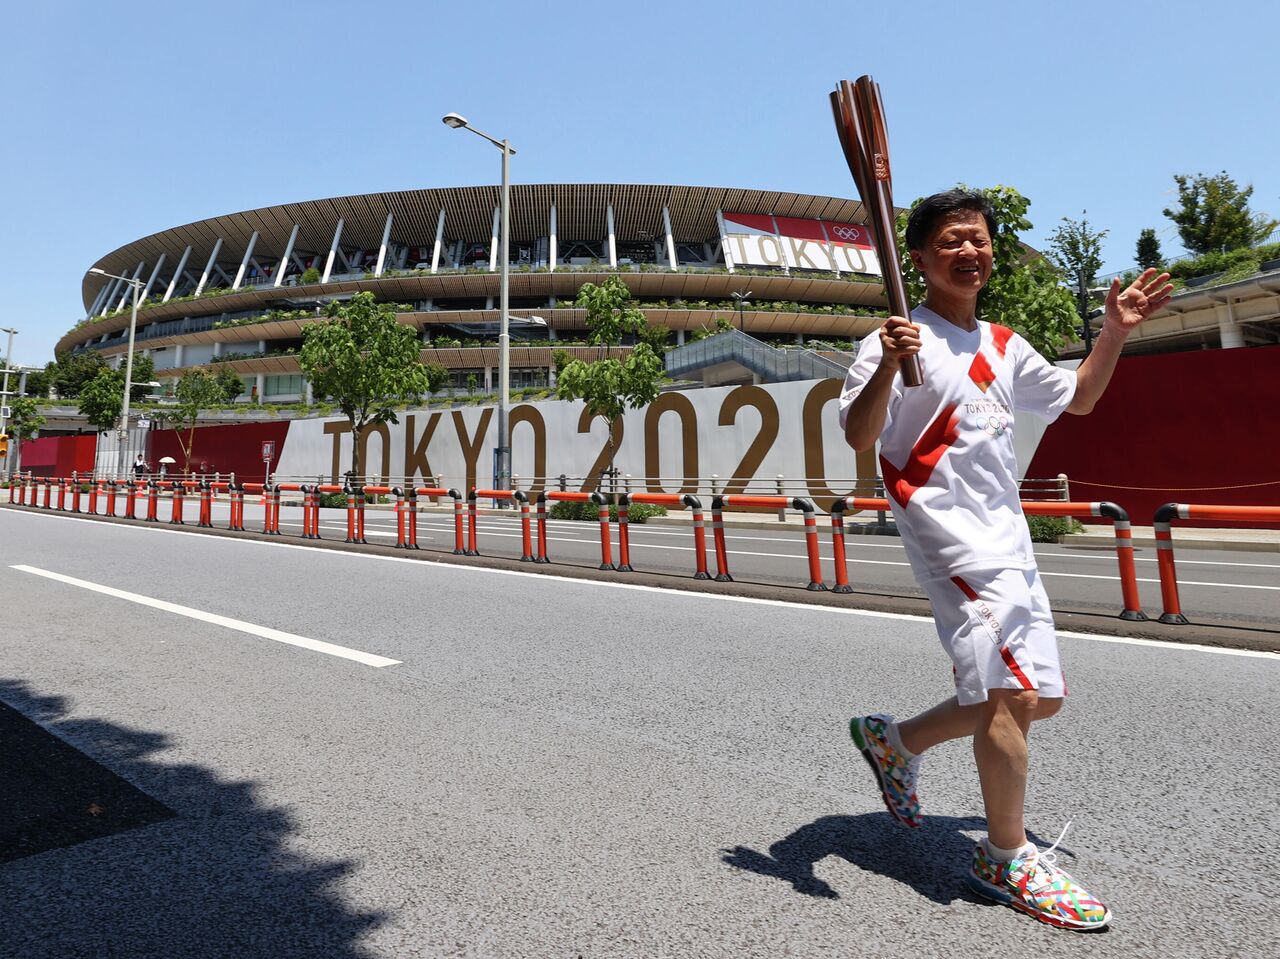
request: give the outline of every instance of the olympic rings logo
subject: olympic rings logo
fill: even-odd
[[[831,231],[837,238],[850,241],[859,239],[861,235],[860,231],[856,228],[844,226],[836,226]]]
[[[1008,430],[1008,419],[1004,416],[991,416],[990,418],[979,418],[979,424],[986,434],[993,437],[1002,435]]]

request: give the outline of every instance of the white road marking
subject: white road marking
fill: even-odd
[[[399,664],[399,661],[330,643],[309,638],[126,591],[26,565],[12,565],[10,568],[131,602],[264,638],[379,668]]]
[[[537,579],[568,586],[596,587],[649,592],[677,599],[704,600],[774,606],[808,612],[932,624],[932,617],[765,599],[680,590],[635,584],[581,579],[512,570],[504,570],[448,562],[338,550],[319,550],[307,545],[234,538],[210,537],[198,532],[125,524],[102,524],[90,519],[21,511],[0,510],[0,517],[10,515],[28,516],[91,524],[99,529],[130,530],[151,533],[198,537],[209,543],[235,543],[303,551],[312,556],[335,556],[358,560],[426,564],[436,569]],[[1188,651],[1269,660],[1280,663],[1280,653],[1128,637],[1119,637],[1059,630],[1057,636],[1096,642],[1106,642],[1179,651]]]

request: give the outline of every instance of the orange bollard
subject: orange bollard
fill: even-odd
[[[472,556],[478,556],[477,535],[477,496],[474,487],[468,497],[468,516],[469,522],[468,545],[465,555]]]
[[[200,491],[198,526],[202,528],[212,528],[211,516],[212,496],[212,488],[210,483],[207,479],[200,482]]]
[[[453,555],[465,555],[463,526],[464,528],[462,497],[460,491],[450,488],[449,493],[454,501],[455,535],[455,547],[453,551]]]
[[[58,511],[66,511],[66,505],[67,479],[64,477],[56,479],[58,490],[57,503],[56,507]]]
[[[170,522],[171,525],[184,525],[183,515],[184,493],[185,489],[184,484],[180,481],[175,481],[172,485],[172,510]]]
[[[418,509],[417,505],[418,493],[417,488],[411,485],[408,491],[408,498],[406,523],[407,535],[406,548],[416,550],[420,548],[417,541],[417,515]]]
[[[534,562],[541,564],[550,562],[547,552],[547,510],[546,505],[547,495],[545,491],[538,495],[537,504],[538,551]]]
[[[146,521],[153,522],[157,522],[159,484],[153,481],[148,484],[147,501],[147,510]]]
[[[682,498],[692,512],[695,547],[696,570],[694,578],[699,580],[711,578],[707,570],[705,550],[705,526],[701,502],[696,496],[687,495]]]
[[[818,534],[815,512],[813,501],[798,497],[793,500],[793,506],[803,512],[804,516],[807,549],[809,565],[810,581],[806,588],[811,591],[823,591],[828,590],[822,578]]]
[[[598,568],[602,570],[611,570],[615,568],[612,560],[609,527],[609,507],[608,502],[604,495],[598,492],[592,492],[590,499],[598,506],[598,517],[600,525],[602,560]]]
[[[618,571],[630,572],[634,570],[630,563],[629,546],[629,517],[630,495],[625,493],[619,498],[617,522],[618,527],[619,563],[616,567]]]
[[[715,582],[733,582],[732,577],[729,573],[723,519],[723,510],[725,498],[717,495],[712,498],[712,515],[713,541],[716,558],[717,571]]]
[[[833,555],[836,585],[831,590],[836,593],[849,593],[854,592],[848,580],[847,562],[845,545],[844,514],[846,503],[846,498],[838,498],[833,502],[830,513],[830,517],[833,545]]]
[[[396,499],[394,509],[396,520],[397,537],[396,548],[407,548],[407,518],[405,512],[405,496],[402,488],[394,487],[392,492]]]
[[[81,497],[81,484],[73,472],[72,481],[72,500],[71,509],[73,513],[81,513],[80,505]]]

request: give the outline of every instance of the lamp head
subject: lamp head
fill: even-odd
[[[442,122],[448,126],[455,129],[467,126],[466,118],[456,113],[449,113],[442,117]]]
[[[100,268],[95,267],[87,271],[91,274],[100,275],[107,275],[104,270]]]

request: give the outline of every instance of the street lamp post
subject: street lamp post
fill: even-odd
[[[743,315],[743,310],[745,302],[750,302],[752,291],[749,290],[744,293],[734,292],[731,294],[737,303],[737,309],[739,321],[739,330],[745,334],[745,329]]]
[[[454,112],[442,116],[442,122],[454,129],[466,129],[489,141],[502,151],[501,185],[500,296],[499,369],[498,428],[498,446],[495,452],[495,480],[499,489],[509,489],[511,478],[511,456],[508,414],[510,386],[509,339],[509,261],[510,205],[509,158],[516,153],[507,139],[498,139],[470,126],[465,118]]]
[[[108,278],[121,280],[131,285],[133,289],[131,317],[130,321],[121,416],[118,434],[119,444],[117,470],[117,479],[125,478],[128,470],[127,451],[128,422],[130,407],[130,396],[132,385],[132,372],[137,315],[143,283],[140,278],[134,278],[112,275],[99,268],[91,268],[90,273]]]
[[[4,363],[3,376],[3,385],[0,389],[0,436],[7,436],[7,422],[9,410],[9,398],[10,394],[8,389],[10,370],[12,365],[13,345],[13,338],[17,331],[10,328],[0,328],[0,332],[8,333],[7,347],[3,359]],[[8,455],[7,450],[3,457],[6,461],[7,466]]]

